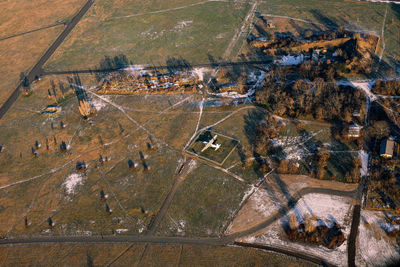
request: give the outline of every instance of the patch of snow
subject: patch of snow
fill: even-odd
[[[186,27],[190,26],[193,22],[192,20],[187,20],[189,21],[182,20],[184,21],[179,21],[175,27],[174,26],[174,30],[178,30],[179,31]]]
[[[263,189],[256,191],[251,198],[252,199],[253,207],[257,212],[263,215],[263,217],[268,218],[272,213],[277,211],[281,206],[281,204],[277,198],[273,196],[272,195],[271,193]]]
[[[107,106],[107,105],[108,104],[103,101],[97,98],[95,99],[93,99],[90,104],[94,107],[96,111],[100,111],[103,108]]]
[[[90,236],[92,235],[92,232],[91,231],[77,230],[76,233],[77,234],[79,235]]]
[[[289,65],[298,65],[304,62],[304,55],[302,54],[298,55],[291,55],[283,56],[277,63],[277,64],[282,65],[288,66]]]
[[[123,233],[128,232],[128,229],[116,229],[116,232],[119,234]]]
[[[300,221],[307,217],[314,216],[321,220],[328,225],[336,221],[342,228],[343,232],[347,239],[350,232],[350,228],[352,208],[351,200],[343,197],[320,194],[308,194],[301,198],[293,209],[286,216],[281,219],[276,221],[268,227],[264,233],[258,236],[249,236],[242,239],[243,242],[254,243],[269,245],[276,247],[280,247],[290,251],[314,255],[325,260],[329,263],[339,266],[347,266],[347,241],[335,249],[329,249],[321,245],[318,246],[301,242],[293,242],[288,239],[284,230],[283,226],[288,224],[291,215],[295,215]]]
[[[357,88],[365,92],[365,93],[369,98],[372,101],[378,100],[376,95],[372,93],[372,87],[375,81],[376,80],[371,80],[369,81],[358,82],[346,81],[338,81],[337,84],[340,85],[347,86],[351,86],[355,88]]]
[[[204,79],[204,74],[210,70],[206,68],[195,68],[191,71],[198,76],[200,81],[203,81]]]
[[[358,154],[362,164],[360,171],[361,176],[366,176],[368,172],[368,153],[366,151],[362,150],[360,150]]]
[[[63,184],[67,193],[70,194],[74,194],[75,192],[76,187],[83,184],[83,180],[84,178],[82,174],[77,173],[73,173],[66,178]]]
[[[381,212],[362,210],[361,213],[361,220],[359,228],[359,232],[357,238],[356,266],[380,266],[388,264],[394,261],[400,260],[399,247],[397,246],[395,238],[389,238],[386,234],[381,224],[384,217]]]
[[[243,197],[241,203],[240,201],[239,208],[248,198],[248,197],[252,195],[257,188],[256,186],[252,185],[250,187],[245,193]]]

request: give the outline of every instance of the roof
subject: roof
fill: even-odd
[[[393,156],[394,146],[394,140],[390,139],[384,139],[386,140],[382,141],[380,148],[380,155],[388,155]]]

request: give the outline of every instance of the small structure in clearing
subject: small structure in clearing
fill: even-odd
[[[380,156],[384,158],[391,159],[393,156],[394,151],[396,142],[391,138],[390,138],[383,140],[380,147]]]

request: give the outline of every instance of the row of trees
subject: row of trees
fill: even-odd
[[[344,87],[339,86],[335,83],[328,83],[319,77],[313,83],[302,80],[297,80],[294,84],[289,84],[282,82],[277,82],[269,78],[267,79],[263,89],[256,92],[256,102],[260,105],[269,107],[274,114],[281,116],[287,116],[293,118],[308,116],[312,115],[316,120],[339,121],[352,122],[352,113],[356,110],[360,110],[361,115],[365,114],[366,98],[359,90],[349,86]]]
[[[377,94],[386,95],[392,95],[392,96],[396,95],[400,95],[400,80],[396,79],[390,80],[384,80],[378,79],[375,84],[373,88],[373,92]]]

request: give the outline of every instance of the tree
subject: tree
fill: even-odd
[[[312,30],[307,30],[304,32],[304,37],[307,39],[309,39],[311,36],[312,38],[313,32]]]
[[[238,89],[239,89],[239,93],[243,94],[246,93],[247,89],[247,74],[243,72],[242,72],[237,81]]]
[[[277,169],[277,172],[283,174],[287,174],[289,171],[289,165],[288,161],[284,159],[279,162],[279,165]]]

